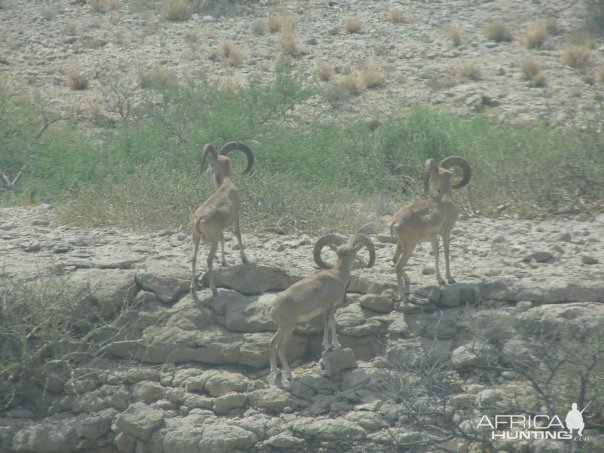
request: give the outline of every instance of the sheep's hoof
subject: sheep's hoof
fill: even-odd
[[[448,280],[447,280],[449,284],[455,284],[456,282],[456,281],[453,277],[449,277]]]

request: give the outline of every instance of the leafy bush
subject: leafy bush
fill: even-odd
[[[24,193],[36,193],[34,201],[41,198],[59,204],[62,220],[91,225],[112,223],[140,228],[188,228],[191,211],[214,190],[208,182],[199,177],[199,156],[204,144],[240,140],[250,145],[256,157],[256,173],[249,177],[239,177],[244,160],[234,156],[234,168],[244,204],[246,228],[293,231],[323,231],[327,228],[350,230],[351,226],[373,216],[344,207],[360,203],[370,206],[377,197],[394,199],[398,205],[418,196],[425,159],[441,159],[449,155],[464,155],[473,167],[473,180],[457,197],[466,212],[489,215],[510,214],[529,216],[569,209],[590,209],[598,206],[604,196],[604,138],[590,131],[556,131],[544,123],[524,127],[498,124],[482,116],[461,117],[416,106],[401,112],[378,117],[369,112],[328,120],[301,115],[296,107],[317,93],[316,87],[303,84],[285,65],[279,69],[272,84],[254,82],[234,90],[206,80],[187,85],[153,84],[145,91],[149,101],[136,106],[136,122],[125,121],[93,138],[52,116],[37,101],[0,90],[0,148],[0,170],[15,175],[25,164],[20,191],[0,192],[1,204],[22,203]]]

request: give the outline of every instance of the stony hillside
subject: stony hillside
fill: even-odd
[[[322,93],[296,109],[293,114],[371,111],[377,115],[418,103],[465,113],[483,111],[503,122],[528,123],[544,119],[556,125],[584,128],[603,124],[602,100],[604,44],[599,37],[585,33],[585,2],[551,1],[412,1],[408,2],[362,1],[194,1],[188,15],[181,21],[167,20],[163,1],[117,0],[56,0],[32,3],[25,0],[3,1],[0,8],[0,73],[4,81],[17,90],[27,86],[63,116],[103,125],[125,114],[124,108],[136,103],[151,79],[216,79],[233,90],[253,79],[270,80],[278,61],[285,60],[310,83],[322,86]]]
[[[94,336],[104,344],[103,355],[66,375],[59,368],[25,390],[20,400],[0,417],[0,450],[22,452],[102,451],[108,452],[345,451],[434,451],[423,442],[451,432],[456,435],[443,445],[462,451],[487,445],[474,428],[481,413],[508,404],[534,410],[531,373],[569,353],[568,344],[549,337],[545,345],[521,330],[528,325],[531,336],[544,329],[557,335],[587,335],[588,342],[562,360],[561,369],[586,370],[594,353],[593,380],[588,379],[589,398],[597,397],[603,355],[589,339],[599,340],[604,322],[604,223],[568,221],[529,222],[462,218],[452,241],[452,267],[459,284],[435,287],[432,260],[427,247],[419,249],[409,264],[414,293],[405,304],[397,298],[391,260],[394,246],[380,226],[370,234],[378,249],[375,268],[355,270],[346,305],[337,311],[337,327],[344,349],[321,355],[321,320],[299,327],[287,352],[294,366],[293,383],[269,379],[268,342],[275,328],[265,314],[276,293],[314,270],[311,258],[315,237],[243,234],[252,265],[235,264],[239,254],[231,249],[234,240],[227,241],[229,267],[217,269],[218,297],[202,290],[200,306],[189,295],[191,243],[187,234],[168,230],[144,234],[114,229],[89,230],[54,224],[51,206],[0,209],[2,289],[5,298],[26,282],[60,282],[76,296],[81,314],[100,313],[112,322]],[[531,451],[568,451],[564,440],[497,442],[495,447],[513,452],[525,445]],[[424,372],[436,379],[435,363],[446,364],[449,387],[445,394],[428,392],[418,381]],[[586,414],[588,438],[597,445],[602,440],[601,400],[596,399]],[[497,380],[489,380],[480,367],[500,367]],[[432,408],[424,415],[416,413],[420,400]],[[559,393],[543,384],[551,403]],[[434,421],[424,426],[411,413]],[[569,394],[577,395],[578,385],[574,378]],[[529,368],[522,367],[526,357],[533,357]],[[441,431],[424,430],[435,422]]]

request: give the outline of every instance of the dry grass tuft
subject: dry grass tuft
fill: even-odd
[[[66,80],[66,84],[70,89],[75,90],[83,90],[88,88],[89,84],[88,78],[78,70],[74,70],[67,75]]]
[[[543,21],[537,21],[532,23],[527,31],[525,38],[525,43],[527,48],[532,49],[537,49],[541,48],[546,41],[550,39],[551,36],[548,28],[548,24]]]
[[[295,31],[297,20],[296,16],[290,15],[281,19],[281,31],[278,40],[278,48],[281,56],[287,57],[291,57],[295,55],[297,51],[297,45],[295,37]]]
[[[361,20],[357,19],[347,21],[344,25],[344,29],[349,33],[361,33],[363,27],[363,23]]]
[[[69,36],[77,36],[79,33],[79,28],[77,23],[73,20],[68,20],[65,25],[64,29],[65,33]]]
[[[546,85],[546,77],[540,65],[534,59],[528,58],[521,61],[519,65],[525,79],[530,81],[533,86],[541,87]]]
[[[297,46],[293,30],[285,31],[285,30],[280,33],[278,40],[278,48],[281,55],[286,56],[294,56],[297,50]]]
[[[387,11],[388,19],[390,22],[399,24],[403,23],[407,23],[409,21],[409,17],[407,13],[404,12],[399,9],[393,7],[389,7]]]
[[[457,77],[461,79],[472,80],[479,80],[482,78],[482,74],[480,70],[476,66],[474,62],[465,64],[457,69]]]
[[[574,46],[583,46],[587,47],[591,49],[595,49],[598,45],[598,37],[592,32],[585,30],[579,30],[581,31],[576,31],[570,34],[569,39],[569,43]]]
[[[451,42],[452,46],[456,47],[460,45],[461,45],[462,38],[462,34],[460,29],[456,26],[452,25],[444,26],[444,30]]]
[[[267,20],[266,24],[268,29],[271,33],[275,33],[281,31],[282,27],[282,19],[280,16],[270,15]]]
[[[324,61],[319,60],[315,62],[315,72],[318,78],[322,81],[327,81],[331,79],[335,74],[335,68],[330,64]]]
[[[338,85],[345,89],[348,94],[355,96],[357,96],[361,94],[363,90],[363,83],[361,79],[357,76],[350,74],[341,77],[338,81]]]
[[[513,36],[507,25],[500,21],[495,21],[486,25],[484,31],[485,36],[489,39],[498,42],[510,42],[513,40]]]
[[[571,86],[569,89],[569,95],[572,97],[580,97],[584,94],[584,89],[583,85],[578,84]]]
[[[382,69],[378,65],[374,64],[366,68],[361,74],[363,82],[366,88],[370,89],[374,89],[379,88],[384,86],[386,82],[386,75]]]
[[[163,8],[161,14],[161,18],[165,20],[172,21],[183,21],[188,20],[191,16],[191,10],[188,4],[187,0],[166,0]]]
[[[169,68],[163,67],[159,67],[152,69],[148,70],[139,75],[139,80],[141,88],[147,88],[154,85],[165,85],[169,84],[173,80],[173,75]]]
[[[238,49],[234,45],[231,40],[224,40],[219,44],[218,48],[215,52],[215,56],[221,59],[226,60],[233,66],[239,66],[243,64],[245,60],[244,54]]]
[[[119,0],[89,0],[90,7],[93,12],[99,13],[103,13],[111,11],[118,9],[120,4]]]
[[[589,47],[583,46],[574,46],[566,49],[563,55],[563,61],[568,65],[574,68],[578,69],[582,69],[586,67],[589,62],[591,58],[591,51]]]

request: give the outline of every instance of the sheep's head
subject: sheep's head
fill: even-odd
[[[369,237],[364,234],[359,233],[348,241],[336,235],[329,235],[321,237],[317,242],[314,248],[313,255],[315,261],[320,268],[327,269],[334,267],[344,268],[351,271],[355,266],[357,252],[359,252],[364,246],[367,250],[369,255],[369,262],[364,266],[368,268],[373,266],[375,262],[375,246]],[[326,245],[337,254],[337,261],[335,266],[331,266],[325,263],[321,256],[323,250]]]
[[[239,142],[227,142],[217,152],[212,144],[205,144],[201,157],[200,173],[203,173],[205,161],[209,156],[210,161],[207,172],[211,175],[217,188],[221,185],[225,178],[233,176],[228,155],[231,152],[237,150],[243,152],[247,158],[247,166],[242,174],[247,174],[252,170],[254,159],[253,154],[248,146]]]
[[[440,162],[430,159],[426,161],[424,169],[424,192],[428,193],[431,186],[436,190],[438,194],[451,194],[452,189],[458,189],[465,186],[470,180],[471,176],[471,168],[469,164],[464,158],[457,156],[451,156]],[[456,166],[462,168],[462,177],[459,182],[453,184],[453,173],[449,169]]]

